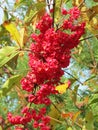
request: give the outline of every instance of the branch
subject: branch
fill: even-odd
[[[80,42],[91,38],[98,36],[98,34],[91,36],[81,39],[80,38]]]
[[[82,85],[84,84],[80,81],[78,79],[68,72],[66,72],[65,70],[63,71],[72,77],[76,80]]]
[[[55,0],[53,0],[53,25],[52,25],[54,28],[55,16]]]
[[[63,124],[63,122],[54,118],[49,116],[50,119],[55,121],[61,124]]]
[[[81,0],[83,1],[79,4],[78,8],[80,8],[85,1],[86,0]]]

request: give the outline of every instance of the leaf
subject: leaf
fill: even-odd
[[[96,98],[92,100],[89,104],[90,105],[95,104],[93,103],[98,103],[98,98]]]
[[[3,23],[3,26],[6,28],[7,32],[8,30],[13,40],[17,41],[16,42],[19,46],[20,48],[21,46],[20,37],[21,39],[21,37],[19,32],[15,24],[15,23],[7,21]]]
[[[88,102],[89,98],[87,97],[85,97],[83,101],[77,101],[76,104],[77,107],[80,108],[88,104]]]
[[[93,114],[90,110],[89,112],[87,112],[85,119],[85,125],[87,130],[94,130],[94,123],[93,125],[94,121]]]
[[[0,125],[0,130],[3,130],[1,126]]]
[[[28,10],[26,16],[24,20],[27,25],[29,25],[31,22],[33,25],[33,30],[35,27],[34,28],[35,25],[41,18],[45,12],[45,8],[46,6],[45,2],[38,2],[38,3],[31,5],[31,6]]]
[[[20,32],[19,30],[20,36],[20,44],[22,48],[26,43],[28,39],[28,37],[27,33],[26,28],[21,28]]]
[[[15,47],[8,46],[4,47],[1,49],[0,50],[0,67],[2,67],[4,65],[13,58],[20,53],[19,52],[19,51],[16,50],[19,48]]]
[[[73,112],[66,112],[68,113],[63,113],[61,114],[63,118],[68,118],[68,117],[72,118],[74,114]]]
[[[79,111],[75,113],[74,114],[72,118],[73,123],[74,123],[79,115],[80,115],[81,111]]]
[[[68,127],[67,130],[72,130],[72,127]]]
[[[6,95],[14,86],[19,84],[20,79],[22,78],[21,75],[15,75],[11,77],[3,84],[3,85],[0,91],[0,92],[2,96],[6,96]]]
[[[76,104],[77,98],[77,93],[79,85],[78,85],[74,87],[74,90],[72,90],[71,97],[73,102]]]
[[[57,89],[60,94],[61,94],[65,93],[67,89],[70,85],[70,81],[67,82],[61,85],[56,86],[56,91]]]
[[[4,13],[3,20],[4,22],[8,20],[8,15],[7,8],[5,6]]]
[[[16,67],[16,71],[18,71],[18,74],[21,74],[22,75],[25,76],[27,73],[29,69],[29,66],[28,66],[28,56],[27,53],[24,53],[24,55],[22,57],[19,55],[18,60],[17,60],[17,67]],[[20,53],[21,54],[21,53]]]
[[[52,105],[51,104],[50,110],[48,114],[49,116],[55,119],[59,120],[60,116],[60,114],[56,108]],[[56,121],[51,119],[50,122],[50,124],[53,130],[56,125],[57,124],[59,123],[57,122]],[[60,104],[55,105],[58,107],[61,107]]]
[[[45,13],[45,8],[40,9],[36,14],[34,18],[33,16],[32,22],[34,32],[35,30],[37,22],[39,22],[39,21]]]

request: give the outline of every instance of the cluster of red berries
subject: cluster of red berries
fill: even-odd
[[[60,26],[60,28],[54,28],[53,25],[53,20],[49,14],[45,14],[39,22],[36,27],[40,32],[39,34],[32,34],[31,36],[33,40],[33,42],[30,47],[29,58],[29,65],[32,71],[28,72],[27,76],[22,79],[21,81],[22,89],[28,92],[28,102],[36,104],[42,104],[47,105],[51,104],[51,100],[49,99],[49,95],[51,94],[55,94],[59,93],[55,90],[55,86],[59,84],[61,76],[65,73],[62,69],[68,66],[70,62],[71,54],[71,50],[79,44],[79,40],[80,38],[84,33],[84,28],[85,24],[84,23],[80,24],[76,22],[77,18],[79,17],[80,13],[77,7],[75,7],[67,11],[63,9],[62,12],[63,15],[68,15],[68,19],[64,20]],[[20,124],[24,125],[31,121],[32,119],[34,120],[33,127],[36,128],[40,127],[41,130],[50,130],[49,126],[49,122],[50,120],[48,116],[44,116],[45,112],[46,114],[46,110],[45,108],[40,110],[37,115],[36,110],[30,110],[26,108],[24,113],[23,111],[24,117],[18,116],[13,117],[11,113],[8,114],[8,120],[13,124]]]

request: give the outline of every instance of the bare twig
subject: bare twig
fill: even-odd
[[[53,25],[52,25],[54,28],[55,16],[55,0],[53,0]]]
[[[72,77],[82,85],[84,84],[80,81],[78,79],[68,72],[66,72],[65,70],[63,71]]]
[[[80,8],[83,4],[84,2],[85,4],[85,0],[81,0],[83,1],[79,4],[78,8]]]
[[[80,41],[83,41],[94,37],[98,36],[98,34],[91,36],[81,39]]]

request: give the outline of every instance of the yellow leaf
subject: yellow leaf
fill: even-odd
[[[3,130],[1,126],[0,125],[0,130]]]
[[[26,31],[26,30],[27,29],[23,28],[19,31],[20,35],[20,44],[22,48],[26,43],[28,38]]]
[[[74,123],[81,112],[82,111],[79,111],[75,113],[72,118],[73,123]]]
[[[8,22],[4,22],[3,26],[7,29],[5,30],[8,30],[13,40],[15,40],[20,47],[21,47],[20,40],[20,34],[15,24],[15,23],[10,22],[6,21]]]
[[[58,89],[58,92],[62,94],[65,93],[70,84],[70,81],[67,81],[67,82],[61,85],[58,85],[56,88],[57,91]]]
[[[68,127],[67,130],[72,130],[72,127]]]

